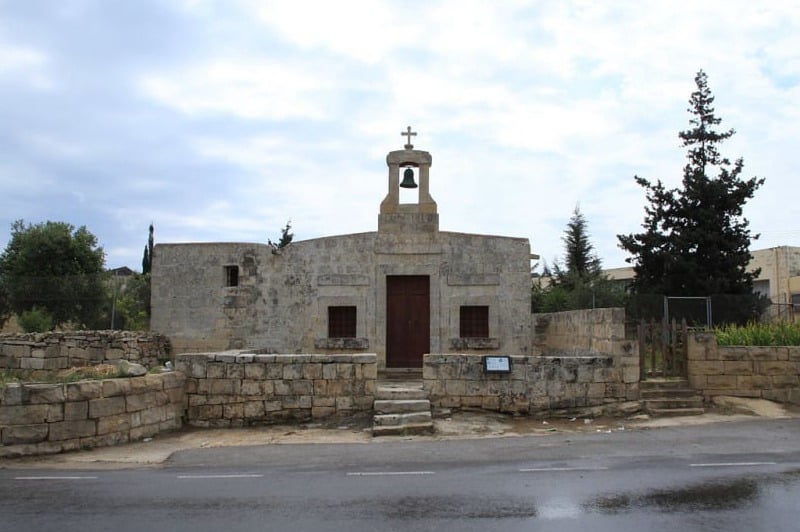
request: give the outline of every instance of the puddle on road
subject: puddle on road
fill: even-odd
[[[516,518],[530,518],[538,516],[536,506],[530,500],[522,499],[509,499],[499,500],[463,497],[433,496],[426,497],[404,497],[397,500],[393,500],[381,505],[381,510],[385,517],[394,520],[439,519],[493,519]]]
[[[596,512],[610,515],[642,510],[668,513],[698,511],[720,511],[741,509],[747,506],[757,504],[766,491],[781,485],[785,486],[800,483],[800,472],[791,472],[775,477],[749,477],[726,480],[719,480],[670,489],[658,489],[641,494],[623,493],[597,498],[582,505],[586,512]]]

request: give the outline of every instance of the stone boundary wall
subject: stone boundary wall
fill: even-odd
[[[718,395],[727,395],[760,398],[786,403],[800,404],[800,347],[739,346],[723,347],[717,345],[714,333],[698,332],[688,334],[688,373],[690,384],[694,389],[703,394],[706,400]]]
[[[639,409],[638,403],[630,405],[619,404],[639,400],[639,357],[591,356],[548,357],[542,356],[511,356],[512,371],[507,374],[485,374],[483,367],[483,356],[466,354],[431,354],[424,356],[423,374],[424,386],[433,405],[445,408],[473,408],[517,414],[558,414],[559,410],[568,411],[590,407],[599,407],[607,413],[617,413],[626,408]]]
[[[185,373],[188,401],[187,424],[201,427],[223,427],[301,421],[347,415],[372,410],[377,381],[377,356],[373,354],[333,355],[300,354],[292,355],[256,354],[233,351],[224,353],[182,354],[176,356],[176,369]]]
[[[150,369],[157,366],[160,359],[169,358],[169,340],[165,336],[148,332],[128,331],[110,331],[53,332],[45,333],[11,334],[0,334],[0,369],[19,370],[54,370],[106,363],[114,363],[123,359],[141,364]]]
[[[89,380],[62,384],[9,384],[0,390],[0,457],[9,457],[57,453],[65,451],[114,445],[153,436],[161,432],[181,428],[184,409],[184,376],[178,371],[124,379]]]
[[[631,342],[625,338],[625,310],[621,308],[603,308],[549,313],[532,314],[532,352],[562,356],[596,354],[622,354],[629,351]]]

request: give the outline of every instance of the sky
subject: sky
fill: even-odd
[[[744,174],[767,179],[744,210],[753,233],[761,235],[751,249],[800,244],[800,203],[797,196],[800,165],[800,1],[698,0],[691,2],[491,1],[119,0],[0,0],[0,250],[7,246],[13,221],[61,221],[88,228],[104,247],[107,267],[128,266],[139,271],[150,222],[155,226],[155,242],[275,242],[289,219],[296,240],[377,230],[378,207],[387,191],[386,153],[403,148],[407,125],[417,132],[413,145],[432,154],[430,193],[438,203],[441,230],[530,238],[532,251],[549,264],[563,257],[563,232],[576,205],[583,214],[594,249],[606,268],[626,266],[616,235],[639,232],[644,217],[645,191],[634,182],[635,175],[678,187],[686,160],[677,133],[689,127],[688,101],[698,69],[706,72],[722,127],[737,131],[720,149],[729,159],[744,158]]]

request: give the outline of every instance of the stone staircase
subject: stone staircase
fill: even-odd
[[[686,379],[664,378],[666,379],[650,379],[640,382],[640,395],[645,412],[654,417],[679,416],[701,415],[705,412],[703,405],[703,397],[697,394],[690,386]]]
[[[373,436],[402,435],[422,434],[433,432],[433,426],[430,403],[424,390],[421,380],[381,380],[378,384],[374,403]]]

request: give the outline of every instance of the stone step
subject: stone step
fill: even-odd
[[[671,398],[660,397],[662,398],[647,399],[644,401],[646,410],[649,411],[662,409],[679,409],[683,408],[698,409],[703,409],[703,398],[700,396],[694,396],[693,397]]]
[[[416,386],[397,386],[387,385],[382,382],[377,387],[375,397],[376,400],[424,400],[428,398],[427,392],[422,389],[422,385]]]
[[[419,423],[417,424],[409,424],[397,426],[374,426],[372,430],[373,437],[386,436],[402,436],[422,434],[429,434],[433,432],[433,423]]]
[[[379,371],[379,380],[397,380],[422,379],[422,368],[387,368]]]
[[[655,408],[648,411],[649,414],[654,417],[668,417],[703,415],[705,412],[704,408],[667,408],[661,409]]]
[[[378,414],[373,417],[373,427],[380,426],[400,426],[427,423],[432,423],[432,418],[430,410],[423,412],[397,413],[385,414]]]
[[[662,390],[685,389],[691,389],[691,388],[687,379],[675,378],[658,378],[654,379],[647,379],[640,382],[640,390]]]
[[[374,400],[374,410],[376,414],[408,413],[419,412],[430,412],[431,408],[430,401],[426,399],[418,399],[414,400]]]
[[[695,396],[697,392],[695,390],[688,388],[660,389],[640,389],[640,397],[643,399],[650,399],[687,397],[691,397]]]

